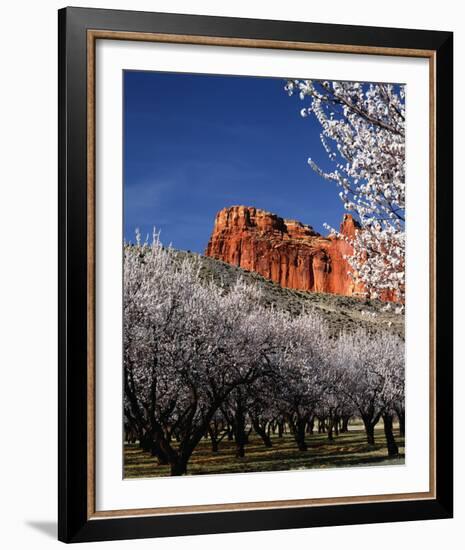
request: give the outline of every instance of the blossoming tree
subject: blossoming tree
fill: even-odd
[[[227,292],[212,282],[201,281],[198,260],[181,259],[169,249],[164,249],[156,236],[152,244],[126,245],[124,253],[124,358],[125,416],[141,442],[162,462],[170,465],[172,475],[184,475],[192,453],[208,429],[220,407],[234,391],[252,384],[259,378],[266,376],[269,366],[267,356],[271,345],[270,324],[266,322],[266,312],[260,308],[257,289],[238,280]]]
[[[220,442],[227,435],[235,440],[237,461],[243,459],[251,430],[270,448],[272,427],[278,426],[281,432],[287,425],[300,452],[308,451],[306,438],[310,433],[316,416],[332,441],[338,434],[341,420],[355,414],[363,419],[369,444],[374,444],[374,426],[383,418],[389,454],[393,456],[398,452],[392,431],[393,416],[404,410],[403,389],[403,340],[388,333],[371,333],[361,328],[356,332],[335,334],[316,312],[303,310],[298,316],[268,305],[257,284],[247,284],[240,278],[227,285],[210,280],[203,274],[200,256],[184,255],[162,246],[156,234],[152,244],[138,242],[124,247],[124,409],[126,433],[161,464],[169,465],[172,475],[186,475],[191,456],[203,438],[210,437],[212,452],[218,452]]]
[[[342,332],[331,349],[327,362],[326,375],[331,382],[327,385],[331,393],[351,402],[364,424],[368,445],[374,445],[375,441],[374,429],[379,420],[383,419],[384,429],[389,456],[398,455],[398,450],[393,433],[393,418],[396,407],[404,407],[404,350],[405,344],[402,338],[392,333],[371,334],[364,328],[352,334]]]
[[[339,195],[346,209],[356,213],[362,228],[351,241],[355,253],[347,259],[352,267],[352,275],[362,281],[370,298],[382,297],[403,303],[405,290],[405,96],[404,86],[388,84],[365,84],[350,82],[307,80],[292,80],[287,83],[286,88],[290,96],[296,91],[302,100],[310,103],[300,111],[303,117],[314,116],[321,127],[321,142],[330,160],[336,166],[331,170],[325,170],[312,159],[308,159],[309,165],[320,175],[336,184],[340,189]],[[342,234],[338,236],[347,240]]]

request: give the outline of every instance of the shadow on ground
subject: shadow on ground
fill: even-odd
[[[252,436],[246,448],[245,457],[239,459],[235,457],[235,443],[222,440],[219,452],[212,453],[208,440],[202,440],[194,453],[188,466],[188,474],[193,475],[281,471],[330,468],[348,468],[374,466],[401,465],[405,463],[404,448],[404,440],[395,429],[400,455],[395,458],[388,458],[383,429],[375,430],[375,445],[367,445],[366,438],[363,428],[355,426],[348,432],[340,435],[332,441],[328,440],[326,434],[316,434],[307,436],[308,451],[299,451],[292,436],[288,434],[281,438],[273,437],[273,448],[266,448],[258,437]],[[154,457],[140,449],[137,444],[125,445],[124,451],[125,465],[125,478],[150,477],[161,477],[170,475],[168,466],[160,466]]]
[[[41,521],[29,520],[24,523],[29,527],[44,534],[50,538],[57,539],[57,521]]]

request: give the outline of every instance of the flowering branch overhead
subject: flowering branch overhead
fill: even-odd
[[[345,209],[356,214],[362,227],[351,241],[354,251],[353,255],[347,258],[352,269],[352,275],[362,282],[371,298],[382,297],[403,303],[405,298],[405,91],[402,85],[306,80],[290,80],[285,87],[290,96],[297,91],[301,100],[309,100],[310,105],[301,110],[301,116],[314,116],[321,126],[321,142],[330,160],[336,167],[331,171],[324,171],[312,158],[308,159],[309,164],[316,173],[341,188],[339,195]],[[344,237],[333,230],[340,238]]]

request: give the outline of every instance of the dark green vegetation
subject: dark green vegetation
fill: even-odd
[[[176,251],[180,258],[187,256],[199,258],[202,264],[200,276],[207,280],[212,280],[228,289],[241,276],[247,283],[257,285],[263,291],[263,305],[287,311],[293,315],[298,315],[303,312],[311,312],[320,313],[322,317],[334,331],[356,329],[362,326],[375,330],[380,329],[391,331],[403,337],[404,332],[404,315],[396,314],[392,311],[381,311],[386,304],[378,300],[367,300],[359,298],[322,293],[300,291],[284,288],[256,273],[248,271],[213,258],[201,256],[190,252]]]
[[[189,463],[187,475],[196,475],[259,472],[342,467],[401,465],[405,463],[404,450],[404,438],[400,436],[397,427],[394,431],[399,447],[399,458],[387,458],[386,444],[381,423],[375,428],[375,446],[369,446],[366,441],[366,436],[362,425],[357,423],[350,426],[349,431],[336,437],[333,441],[329,441],[326,433],[307,435],[308,451],[299,451],[291,434],[287,433],[280,437],[272,437],[272,448],[265,447],[262,440],[252,432],[245,450],[245,456],[239,459],[236,456],[236,449],[234,441],[223,440],[220,444],[218,452],[211,452],[211,440],[203,438],[194,452]],[[157,477],[170,476],[170,465],[158,465],[157,459],[141,449],[138,444],[124,444],[124,478]]]

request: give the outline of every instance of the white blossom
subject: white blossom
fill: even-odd
[[[321,140],[328,157],[337,166],[331,171],[322,170],[311,158],[308,163],[316,173],[342,188],[339,196],[346,210],[353,212],[362,226],[351,242],[354,252],[348,259],[355,277],[363,283],[370,298],[383,297],[403,303],[405,298],[405,93],[403,85],[379,84],[364,84],[353,82],[334,82],[311,80],[295,80],[287,84],[286,89],[291,96],[296,90],[302,100],[308,99],[310,103],[307,113],[312,113],[322,127]],[[329,145],[330,141],[335,145],[334,149]],[[401,305],[396,311],[402,311]]]

